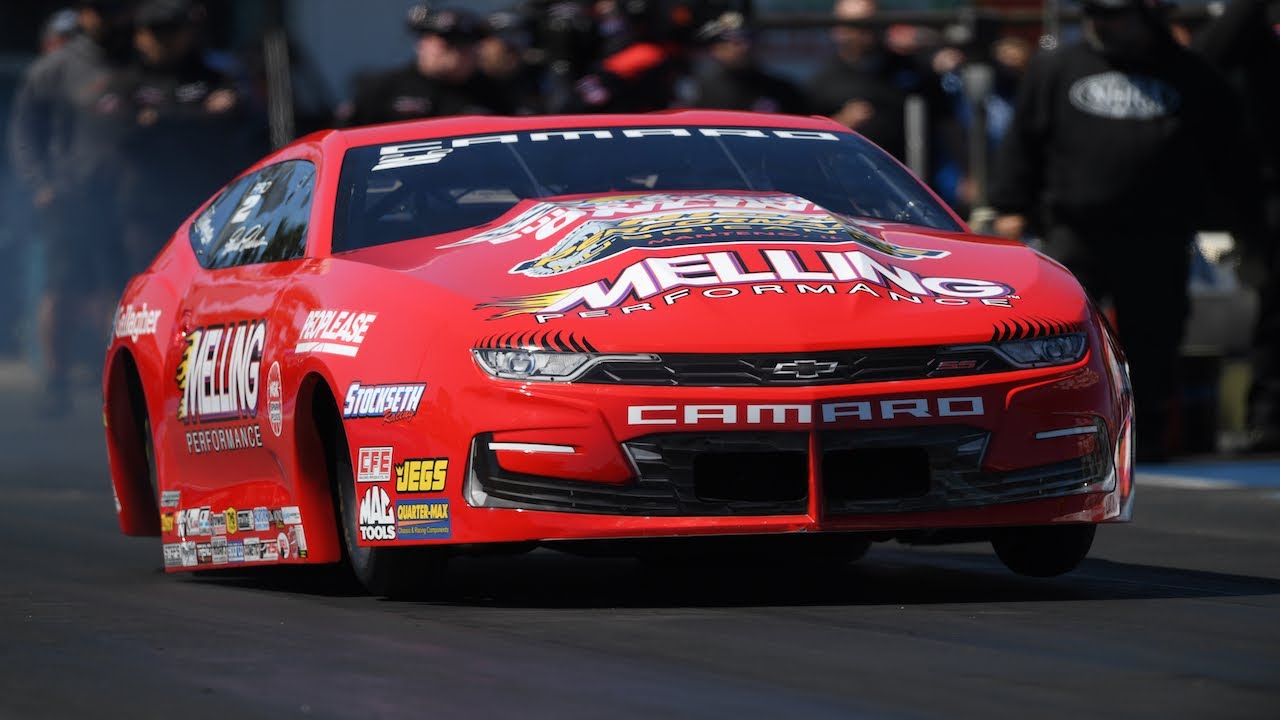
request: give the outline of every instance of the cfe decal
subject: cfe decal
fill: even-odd
[[[299,353],[324,353],[355,358],[371,325],[377,317],[376,313],[357,312],[345,310],[311,310],[303,325],[295,351]]]
[[[433,459],[409,459],[394,466],[397,493],[418,493],[441,492],[445,490],[449,459],[439,458]]]
[[[372,486],[364,494],[359,505],[359,530],[362,541],[396,540],[396,522],[393,503],[387,493],[380,486]]]
[[[192,329],[187,335],[185,349],[175,377],[179,390],[178,419],[188,426],[216,423],[230,423],[223,427],[206,430],[191,430],[186,433],[187,451],[194,454],[262,447],[261,426],[255,422],[239,422],[257,419],[261,386],[261,367],[266,335],[266,320],[258,319]]]
[[[921,275],[905,267],[881,261],[862,251],[823,250],[805,246],[782,249],[741,249],[642,259],[624,268],[613,277],[562,290],[504,298],[475,307],[497,310],[490,320],[532,313],[540,323],[574,314],[586,318],[645,312],[674,304],[690,296],[719,299],[751,294],[812,294],[816,295],[857,294],[912,304],[960,305],[981,304],[1010,308],[1014,288],[992,280]]]
[[[363,447],[359,449],[356,472],[356,482],[385,482],[390,480],[393,466],[393,449],[390,445],[381,447]]]

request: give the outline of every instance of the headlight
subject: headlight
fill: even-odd
[[[525,381],[569,382],[583,375],[593,366],[601,362],[660,362],[660,357],[651,354],[607,355],[592,353],[556,352],[516,349],[473,349],[472,353],[478,365],[488,374],[497,378]]]
[[[1053,336],[995,343],[992,347],[1016,365],[1020,367],[1038,367],[1071,364],[1078,361],[1083,357],[1086,347],[1086,337],[1082,332]]]

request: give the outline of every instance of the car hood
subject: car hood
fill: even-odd
[[[607,351],[752,352],[843,349],[983,341],[1056,332],[1080,326],[1088,314],[1087,300],[1075,279],[1061,266],[1020,243],[840,215],[792,194],[735,192],[597,196],[522,202],[493,222],[475,229],[348,253],[345,257],[407,274],[465,299],[471,307],[462,310],[479,344],[543,346],[554,349],[588,348]]]

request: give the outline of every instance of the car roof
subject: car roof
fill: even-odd
[[[847,128],[826,117],[711,110],[674,110],[649,113],[617,114],[510,116],[459,116],[414,120],[344,129],[333,132],[349,147],[365,146],[451,136],[553,129],[630,127],[650,127],[668,124],[690,126],[750,126],[804,130],[839,131],[849,132]]]

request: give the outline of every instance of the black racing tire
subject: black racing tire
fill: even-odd
[[[443,575],[447,565],[447,556],[441,548],[405,548],[360,546],[359,541],[359,501],[350,455],[343,431],[340,426],[335,436],[333,469],[337,492],[345,561],[355,580],[373,595],[399,599],[423,598],[440,585],[436,580]]]
[[[1020,575],[1045,578],[1061,575],[1072,571],[1085,559],[1093,543],[1097,526],[1093,524],[1071,524],[1065,525],[1008,528],[999,530],[992,536],[992,545],[998,557],[1008,569]]]

